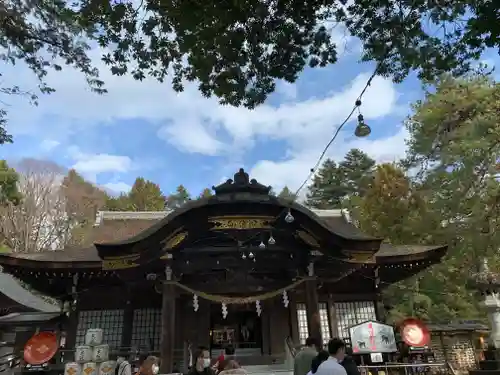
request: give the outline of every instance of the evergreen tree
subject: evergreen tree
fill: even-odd
[[[10,203],[14,204],[18,204],[22,197],[21,193],[19,192],[18,187],[19,176],[15,169],[9,167],[5,160],[0,160],[0,206]]]
[[[306,203],[309,207],[320,209],[337,209],[342,207],[342,200],[352,195],[361,195],[371,179],[371,173],[375,164],[374,160],[370,158],[367,154],[357,149],[352,149],[346,155],[344,159],[337,165],[332,159],[326,159],[313,178],[313,183],[308,187],[308,191]]]
[[[132,203],[128,194],[121,193],[119,196],[113,196],[107,195],[105,203],[104,210],[115,211],[133,211],[134,207]]]
[[[362,151],[358,149],[351,149],[345,156],[343,161],[339,162],[339,168],[344,175],[344,179],[342,182],[346,187],[349,194],[354,194],[361,195],[371,180],[371,173],[375,165],[375,161]]]
[[[5,214],[1,211],[7,208],[8,205],[18,205],[22,198],[22,195],[18,188],[19,174],[12,168],[10,168],[5,160],[0,160],[0,215]],[[0,253],[10,252],[10,248],[5,245],[5,237],[0,233]],[[1,143],[1,128],[0,130],[0,145]]]
[[[342,200],[347,193],[345,187],[342,183],[343,177],[337,164],[332,159],[326,159],[315,175],[312,183],[308,188],[306,205],[312,208],[321,209],[327,209],[340,208],[342,204]]]
[[[199,197],[200,198],[207,198],[213,196],[212,191],[211,189],[207,188],[205,188],[201,193]]]
[[[184,204],[190,200],[191,200],[190,195],[187,190],[183,185],[179,185],[176,190],[176,193],[174,194],[169,195],[166,199],[165,204],[165,208],[170,210],[174,210],[180,207]]]
[[[296,199],[295,194],[295,193],[290,190],[287,186],[285,186],[278,195],[278,197],[284,199],[288,200],[292,200],[292,201]]]
[[[160,211],[164,210],[165,202],[165,198],[158,185],[139,176],[135,181],[128,195],[128,199],[134,211]]]

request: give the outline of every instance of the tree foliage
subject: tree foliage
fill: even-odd
[[[107,196],[104,209],[112,211],[160,211],[164,210],[165,204],[165,198],[158,184],[151,181],[147,180],[142,177],[137,177],[130,191],[126,194],[121,194],[118,196]]]
[[[176,193],[169,195],[166,199],[165,204],[165,208],[170,210],[174,210],[180,207],[191,199],[190,195],[186,188],[182,185],[179,185],[176,189]]]
[[[469,319],[484,316],[479,306],[477,296],[465,287],[467,278],[476,270],[480,259],[487,258],[492,267],[500,267],[498,251],[500,246],[499,221],[500,184],[499,179],[500,141],[497,115],[500,104],[500,86],[483,75],[474,75],[458,79],[446,76],[436,82],[426,94],[424,99],[414,105],[412,116],[406,122],[409,133],[407,156],[402,164],[405,170],[391,166],[377,166],[369,189],[363,195],[350,200],[358,222],[362,229],[372,234],[382,236],[392,243],[449,244],[448,253],[443,262],[421,273],[414,278],[385,289],[385,301],[391,307],[390,316],[394,321],[403,316],[416,315],[424,319],[437,320]]]
[[[1,45],[6,52],[2,57],[4,62],[13,64],[24,62],[40,80],[40,91],[48,93],[54,91],[44,83],[48,70],[59,71],[66,65],[76,68],[84,74],[92,90],[101,93],[106,91],[89,54],[91,44],[96,41],[104,50],[103,60],[115,76],[129,74],[139,81],[149,75],[163,83],[170,73],[172,85],[176,91],[183,91],[185,81],[196,81],[203,96],[217,96],[221,103],[252,108],[262,103],[275,89],[277,79],[294,83],[305,67],[324,67],[337,61],[339,47],[332,38],[332,29],[345,26],[349,33],[362,41],[362,61],[376,61],[379,65],[378,73],[400,81],[413,70],[427,80],[449,71],[458,75],[471,69],[471,64],[488,47],[498,49],[500,31],[496,6],[490,1],[423,1],[400,2],[393,0],[372,2],[364,0],[344,1],[301,2],[286,0],[275,2],[260,0],[232,2],[174,2],[167,0],[119,1],[86,0],[27,3],[20,0],[7,0],[0,3]],[[2,94],[22,93],[18,86],[2,88]],[[0,142],[7,140],[6,133],[0,132]],[[33,93],[28,93],[32,100],[37,100]]]
[[[283,188],[278,195],[278,197],[283,199],[293,201],[296,199],[295,192],[291,191],[288,187],[289,186],[284,186]]]
[[[129,199],[133,207],[134,211],[163,211],[165,203],[165,198],[158,184],[156,184],[141,177],[138,177],[135,181],[129,193]]]
[[[342,204],[342,200],[352,195],[361,195],[363,191],[370,180],[370,176],[375,163],[367,154],[357,149],[352,149],[346,155],[344,159],[338,164],[330,159],[325,160],[314,177],[312,183],[308,188],[306,204],[310,207],[320,209],[328,209],[341,208]]]
[[[106,193],[91,183],[87,181],[79,174],[75,170],[71,169],[65,175],[61,185],[61,192],[65,200],[65,212],[71,224],[69,236],[65,242],[65,246],[80,246],[86,243],[92,232],[98,210],[102,209],[106,201]]]
[[[213,194],[212,195],[212,190],[208,188],[206,188],[200,193],[199,198],[207,198],[212,196]]]
[[[0,206],[4,206],[10,203],[16,205],[20,202],[22,196],[18,188],[19,176],[15,169],[10,167],[5,160],[0,160]]]

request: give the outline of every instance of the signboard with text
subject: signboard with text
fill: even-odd
[[[373,321],[369,321],[350,327],[349,330],[353,354],[384,353],[392,353],[397,351],[396,341],[395,339],[394,330],[392,326]]]

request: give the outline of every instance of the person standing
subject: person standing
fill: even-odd
[[[311,370],[309,371],[307,375],[311,375],[316,374],[317,371],[320,365],[329,358],[329,354],[326,350],[321,350],[318,354],[313,360],[311,366]]]
[[[138,372],[137,375],[157,375],[159,371],[159,360],[157,357],[153,356],[147,356],[147,358],[142,362]]]
[[[194,363],[191,369],[188,374],[191,375],[215,375],[215,371],[211,367],[211,359],[210,354],[208,348],[204,347],[200,347],[193,356],[194,358]]]
[[[320,365],[315,375],[347,375],[346,369],[340,364],[344,360],[345,354],[345,344],[341,339],[335,338],[330,340],[328,344],[328,348],[329,358]]]
[[[132,368],[130,362],[126,359],[126,355],[120,355],[117,359],[115,371],[115,375],[132,375]]]
[[[346,346],[345,352],[345,356],[341,364],[345,369],[347,373],[347,375],[360,375],[360,372],[355,361],[352,356],[352,350],[351,348]]]
[[[309,336],[306,340],[306,346],[299,351],[295,357],[294,362],[294,375],[306,375],[311,370],[311,366],[313,359],[317,356],[320,345],[319,340]]]

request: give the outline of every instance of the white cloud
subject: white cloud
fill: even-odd
[[[60,142],[55,140],[50,139],[46,139],[41,142],[40,147],[42,151],[48,152],[52,150],[60,145]]]
[[[257,163],[250,172],[251,176],[266,185],[272,185],[275,191],[280,191],[285,185],[295,191],[304,181],[316,163],[326,143],[326,138],[324,142],[318,143],[316,147],[305,150],[298,151],[285,160],[279,161],[262,160]],[[397,161],[404,156],[406,150],[406,146],[404,141],[407,136],[407,132],[405,128],[400,128],[398,132],[393,136],[386,138],[372,140],[368,138],[349,140],[344,136],[341,135],[335,140],[326,156],[338,161],[342,159],[347,152],[352,148],[359,148],[380,163]],[[299,195],[303,195],[306,189],[304,188]],[[307,181],[306,186],[310,183]]]
[[[190,153],[199,153],[211,156],[218,154],[223,149],[224,144],[216,139],[214,132],[211,132],[209,128],[200,122],[199,118],[191,118],[189,115],[184,118],[177,119],[171,124],[161,127],[158,132],[158,136],[162,139],[183,151]]]
[[[126,193],[130,191],[131,190],[131,186],[130,185],[123,182],[110,182],[103,185],[102,186],[108,190],[114,193]]]
[[[69,157],[75,161],[71,167],[86,177],[95,182],[97,174],[109,172],[116,173],[125,173],[131,170],[133,166],[133,163],[131,158],[127,156],[106,154],[107,153],[89,154],[82,152],[76,147],[69,147]]]
[[[242,154],[254,145],[257,136],[283,141],[289,146],[284,161],[260,161],[253,167],[252,176],[267,184],[271,184],[276,188],[285,185],[295,188],[314,163],[322,148],[335,129],[351,109],[357,97],[366,83],[369,73],[360,74],[348,85],[321,98],[310,98],[301,102],[285,103],[278,107],[263,105],[251,111],[246,109],[219,105],[214,98],[203,98],[195,85],[188,84],[182,94],[175,93],[168,83],[161,84],[149,79],[138,83],[130,77],[114,77],[98,61],[99,51],[93,51],[109,93],[101,97],[89,91],[82,75],[71,69],[49,75],[49,82],[58,90],[53,95],[41,97],[39,107],[31,107],[22,99],[12,98],[9,116],[11,133],[40,134],[56,142],[63,142],[65,134],[76,132],[84,138],[86,132],[92,132],[92,127],[104,126],[113,121],[128,119],[142,119],[157,127],[157,136],[185,152],[198,153],[210,156],[223,154],[231,157],[231,161],[238,160]],[[344,130],[332,147],[329,156],[340,157],[350,148],[359,146],[377,158],[390,157],[400,154],[404,148],[404,131],[383,140],[352,140]],[[132,159],[125,155],[88,154],[73,150],[71,157],[75,162],[73,167],[93,180],[98,173],[109,172],[125,173],[133,167]],[[391,81],[376,77],[363,98],[362,110],[366,120],[381,118],[396,110],[397,93]],[[4,74],[5,77],[16,77],[16,83],[24,89],[36,86],[36,82],[31,74],[18,67],[15,74]],[[288,91],[289,98],[296,97],[296,86],[279,89]],[[352,129],[352,124],[347,124],[346,129]],[[50,121],[50,126],[40,126]],[[118,126],[128,126],[123,123]]]

